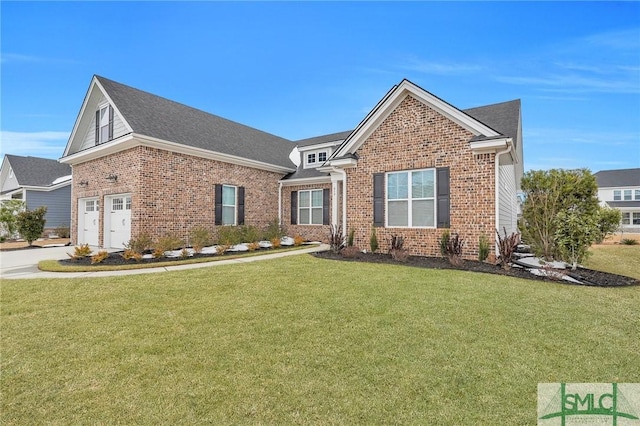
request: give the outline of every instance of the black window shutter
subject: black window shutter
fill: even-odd
[[[437,228],[450,228],[450,172],[448,167],[436,168],[437,178]]]
[[[217,225],[222,225],[222,184],[215,184],[215,190],[214,197],[215,210],[214,215],[215,213],[214,224]]]
[[[113,139],[114,121],[114,110],[113,108],[110,104],[108,108],[109,117],[108,140],[112,140]]]
[[[238,198],[237,205],[237,221],[238,225],[244,225],[245,215],[245,187],[237,187],[237,200]]]
[[[385,219],[384,216],[384,173],[373,173],[373,223],[375,227],[380,227],[384,226]]]
[[[330,223],[330,190],[328,189],[323,189],[323,225],[329,225]]]
[[[296,191],[292,191],[291,194],[291,204],[290,221],[292,225],[296,225],[297,223],[297,212],[298,208],[297,204],[298,198],[298,192]]]
[[[96,145],[100,143],[100,111],[99,108],[96,112],[95,132],[95,141]]]

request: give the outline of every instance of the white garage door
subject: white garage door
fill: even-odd
[[[108,220],[105,221],[105,247],[116,248],[123,248],[129,241],[131,237],[131,195],[118,195],[107,198],[108,209]]]
[[[92,246],[98,246],[99,202],[98,198],[85,198],[79,199],[78,212],[78,244],[88,244]]]

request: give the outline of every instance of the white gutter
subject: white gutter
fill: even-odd
[[[279,225],[282,226],[282,192],[283,184],[280,180],[278,183],[279,184],[278,197],[278,217]]]
[[[500,165],[499,158],[503,155],[509,153],[512,149],[513,144],[510,140],[507,143],[507,148],[502,151],[496,152],[495,159],[495,180],[494,184],[495,188],[495,227],[498,232],[500,232],[499,225],[499,195],[500,191],[499,178],[499,169]],[[497,257],[499,253],[497,240],[495,243],[495,252]]]

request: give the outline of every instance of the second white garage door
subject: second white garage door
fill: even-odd
[[[105,247],[114,248],[123,248],[129,241],[131,237],[131,196],[126,194],[107,197],[106,202],[107,213],[105,216],[105,239],[104,243]]]

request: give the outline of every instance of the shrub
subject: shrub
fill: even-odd
[[[125,245],[125,248],[133,251],[142,255],[146,250],[151,249],[153,245],[153,241],[149,235],[145,233],[141,233],[136,237],[131,238]]]
[[[73,260],[78,260],[80,259],[91,255],[91,250],[88,244],[78,246],[74,247],[74,252],[73,254],[67,253],[68,256]]]
[[[250,242],[252,243],[248,243],[247,246],[249,251],[255,251],[259,249],[260,247],[259,243],[257,242]]]
[[[596,242],[600,243],[609,236],[613,235],[619,229],[621,220],[621,214],[620,210],[608,207],[599,207],[597,222],[598,230],[598,234]]]
[[[231,246],[242,243],[243,237],[241,228],[236,226],[219,226],[218,229],[218,245],[227,245]]]
[[[343,248],[340,252],[341,256],[345,258],[358,258],[360,255],[360,250],[358,247],[352,246],[348,246]]]
[[[566,211],[559,212],[556,218],[555,244],[557,248],[557,256],[564,261],[572,265],[573,270],[577,270],[577,264],[581,262],[588,257],[589,253],[588,249],[596,240],[600,234],[596,217],[582,214],[576,209],[573,208]]]
[[[42,206],[32,210],[25,210],[18,213],[16,217],[16,222],[18,233],[27,241],[29,246],[31,246],[33,241],[37,239],[42,235],[46,221],[44,217],[47,211],[47,207]]]
[[[184,246],[184,242],[179,238],[173,235],[169,235],[164,237],[159,238],[153,245],[154,247],[153,256],[157,258],[164,257],[164,253],[168,251],[174,250],[180,248]]]
[[[2,230],[6,233],[9,238],[13,238],[17,231],[17,214],[25,209],[25,203],[20,200],[4,200],[0,202],[0,223],[2,226]]]
[[[182,249],[180,256],[184,259],[188,257],[189,257],[189,251],[186,247]]]
[[[639,244],[637,240],[629,238],[625,238],[621,240],[621,244],[626,245],[637,245]]]
[[[449,244],[450,236],[450,231],[446,228],[442,233],[440,240],[440,252],[442,256],[447,256],[448,244]]]
[[[376,228],[374,227],[372,227],[372,232],[370,238],[370,250],[375,253],[378,249],[378,242],[376,232]]]
[[[408,252],[403,247],[404,241],[404,237],[395,235],[392,235],[390,240],[389,249],[389,253],[394,260],[403,262],[408,259]]]
[[[480,262],[484,262],[488,257],[490,253],[490,245],[488,237],[486,235],[482,234],[479,238],[479,246],[478,259]]]
[[[330,231],[329,242],[331,251],[336,254],[340,252],[340,251],[344,245],[344,237],[341,225],[330,225]]]
[[[448,233],[447,231],[448,237],[446,240],[446,244],[444,248],[445,254],[449,260],[450,263],[454,265],[462,265],[462,258],[463,248],[465,243],[464,239],[460,238],[459,233]]]
[[[276,238],[279,239],[286,234],[286,229],[279,222],[278,218],[273,218],[275,219],[271,220],[263,232],[263,240],[268,240],[270,241]]]
[[[281,246],[281,242],[280,237],[275,237],[270,240],[270,241],[272,245],[272,249],[273,247],[275,249],[280,247]]]
[[[126,260],[134,260],[138,262],[142,260],[142,254],[130,248],[126,248],[122,254],[120,255]]]
[[[97,264],[103,262],[107,257],[108,259],[109,253],[105,250],[101,250],[96,254],[92,256],[91,257],[91,264]]]
[[[304,243],[304,239],[299,235],[295,235],[293,239],[294,239],[294,246],[299,246],[303,244]]]
[[[351,228],[348,234],[347,245],[348,246],[350,247],[354,245],[354,243],[355,229]]]
[[[219,255],[221,255],[225,253],[231,246],[229,245],[223,245],[225,244],[216,246],[216,253]]]
[[[70,230],[69,226],[60,225],[54,229],[54,233],[60,237],[61,238],[69,238],[70,236]]]
[[[260,230],[256,227],[252,225],[242,225],[239,231],[241,234],[241,243],[249,243],[258,242],[261,238],[261,234]]]
[[[210,245],[212,240],[211,231],[203,226],[193,228],[190,232],[190,237],[191,245],[193,249],[196,253],[200,253],[204,247]]]
[[[0,236],[0,243],[4,243],[6,241],[6,237],[4,236]]]
[[[504,269],[506,270],[510,269],[510,263],[520,241],[520,234],[515,232],[508,236],[507,237],[506,228],[502,228],[504,229],[504,238],[502,238],[497,229],[496,232],[498,241],[498,245],[499,255],[497,259],[498,264]]]

